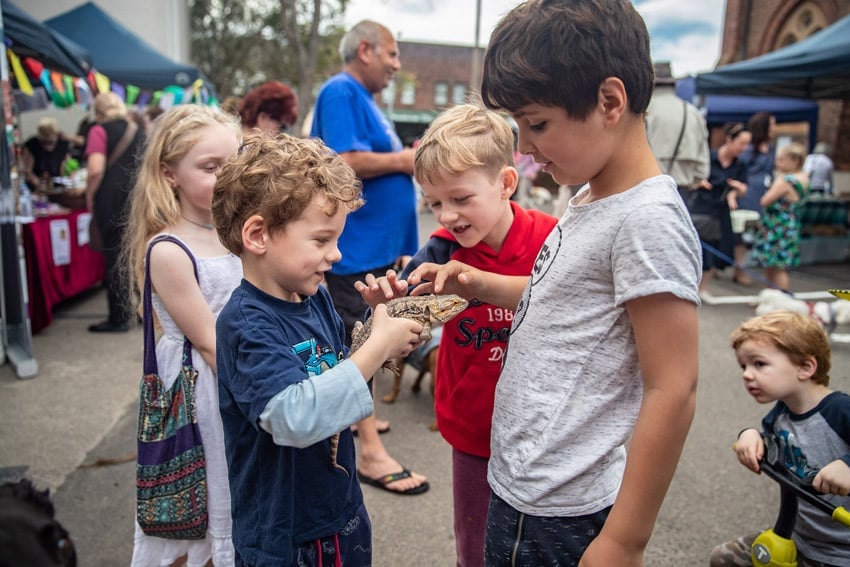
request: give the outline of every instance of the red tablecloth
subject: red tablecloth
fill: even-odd
[[[51,323],[53,319],[52,311],[53,306],[102,282],[104,275],[104,262],[102,254],[91,250],[87,244],[80,246],[78,243],[77,218],[86,211],[75,211],[65,214],[59,214],[38,218],[33,223],[22,224],[22,237],[27,271],[30,314],[32,333],[37,333]],[[70,241],[70,264],[55,266],[50,226],[52,220],[67,219]]]

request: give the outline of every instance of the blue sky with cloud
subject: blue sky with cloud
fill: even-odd
[[[651,35],[653,60],[671,60],[674,75],[679,76],[713,69],[719,57],[725,6],[725,0],[703,0],[696,2],[685,0],[632,0],[646,22]],[[373,19],[386,25],[403,40],[440,42],[473,45],[475,41],[475,0],[350,0],[345,23],[351,25],[362,19]],[[517,4],[517,0],[481,0],[482,11],[479,41],[482,46],[486,46],[491,31],[501,16]]]

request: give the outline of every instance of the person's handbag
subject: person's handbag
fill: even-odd
[[[721,237],[721,228],[720,219],[713,215],[698,213],[691,213],[692,222],[697,231],[699,236],[702,241],[718,241]]]
[[[197,280],[198,274],[195,258],[184,244],[170,236],[161,236],[152,241],[147,250],[143,299],[144,341],[144,374],[140,386],[137,444],[137,520],[144,534],[163,538],[187,540],[205,538],[208,522],[206,467],[204,451],[195,408],[195,387],[198,374],[192,363],[192,344],[184,335],[181,371],[170,389],[166,389],[159,375],[155,349],[150,270],[150,256],[152,247],[158,242],[169,241],[180,245],[191,258]]]
[[[719,241],[721,237],[721,225],[719,217],[710,214],[693,212],[698,195],[699,188],[691,191],[686,202],[686,207],[690,214],[692,222],[699,236],[700,240],[704,241],[713,242]]]

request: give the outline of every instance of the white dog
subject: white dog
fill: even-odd
[[[775,289],[764,289],[758,294],[759,302],[755,313],[759,315],[780,310],[786,310],[795,312],[815,318],[824,328],[830,331],[838,324],[845,324],[850,323],[850,301],[839,299],[833,302],[820,301],[812,303],[797,299],[786,293]]]

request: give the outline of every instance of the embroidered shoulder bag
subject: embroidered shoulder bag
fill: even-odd
[[[191,251],[179,240],[166,235],[153,239],[146,252],[143,304],[144,336],[144,374],[140,386],[137,451],[137,521],[145,534],[162,538],[188,540],[205,538],[208,522],[205,456],[195,410],[195,387],[198,374],[192,363],[192,344],[184,335],[181,371],[170,389],[166,389],[158,373],[155,346],[150,271],[150,256],[153,246],[159,242],[169,241],[181,246],[191,258],[197,280],[198,274],[197,265]]]

